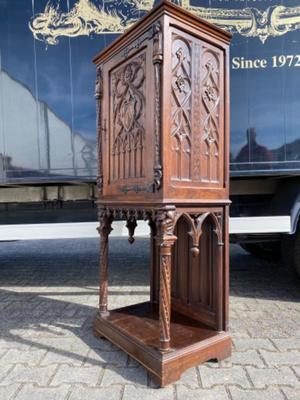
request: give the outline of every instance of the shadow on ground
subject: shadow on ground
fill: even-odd
[[[112,352],[117,352],[116,348],[107,341],[94,338],[92,334],[92,321],[97,309],[98,288],[98,239],[84,239],[82,240],[61,240],[8,242],[0,244],[0,263],[1,267],[0,282],[0,334],[3,340],[16,343],[19,347],[46,350],[54,357],[62,357],[65,362],[78,365],[101,365],[109,368],[130,366],[138,371],[138,366],[134,364],[130,358],[112,357]],[[231,295],[235,317],[239,316],[240,307],[235,307],[235,299],[245,299],[246,308],[248,299],[276,300],[282,302],[300,302],[300,281],[294,273],[282,267],[273,265],[260,261],[234,245],[231,249]],[[112,239],[110,250],[110,304],[114,307],[146,300],[149,292],[148,285],[149,271],[148,267],[149,253],[148,239],[138,239],[131,247],[125,239]],[[56,345],[60,339],[75,342],[86,350],[81,352],[76,348],[67,348],[63,345]],[[138,375],[128,378],[127,368],[117,370],[126,379],[138,381]],[[241,324],[248,313],[242,317],[232,321]],[[233,328],[240,329],[238,325],[233,324]],[[148,376],[148,385],[151,384]]]

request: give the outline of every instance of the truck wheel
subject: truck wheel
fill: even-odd
[[[258,242],[244,243],[240,243],[240,246],[249,253],[253,255],[258,258],[269,261],[275,262],[279,262],[281,259],[281,248],[280,243],[279,241],[275,241],[273,242],[264,242],[260,243]]]
[[[293,268],[296,272],[299,278],[300,278],[300,232],[299,230],[296,234],[292,235],[285,235],[282,240],[282,260],[288,269]]]

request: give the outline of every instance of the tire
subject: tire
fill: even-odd
[[[273,262],[280,262],[281,258],[281,250],[280,241],[276,241],[272,242],[266,242],[258,243],[260,242],[246,243],[240,243],[240,246],[249,253],[260,259]],[[299,259],[300,257],[300,251],[299,253]]]
[[[299,278],[300,278],[300,231],[293,235],[287,235],[283,237],[282,242],[282,259],[287,268],[292,269],[295,271]]]

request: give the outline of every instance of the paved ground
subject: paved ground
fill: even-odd
[[[201,399],[206,400],[300,400],[300,280],[287,270],[261,262],[233,245],[231,253],[231,307],[230,324],[235,347],[231,361],[219,365],[212,363],[188,370],[178,383],[163,389],[157,389],[144,370],[108,342],[94,339],[90,330],[97,303],[97,240],[62,240],[56,241],[13,242],[0,243],[0,399],[61,400],[89,399],[130,400],[138,399],[177,400]],[[113,239],[111,247],[111,268],[110,305],[114,307],[147,299],[148,293],[147,259],[149,251],[146,240],[138,239],[132,247],[127,246],[126,239]]]

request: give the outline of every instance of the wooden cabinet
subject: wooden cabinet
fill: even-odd
[[[222,359],[231,354],[231,341],[227,331],[228,311],[228,292],[229,122],[229,34],[188,13],[167,1],[163,2],[95,58],[97,68],[96,95],[98,111],[98,144],[99,166],[97,184],[99,191],[98,210],[101,240],[100,285],[100,303],[94,326],[95,333],[106,337],[144,365],[162,386],[178,379],[183,371],[193,365],[212,358]],[[151,273],[149,302],[113,311],[107,309],[108,239],[113,218],[126,218],[131,244],[138,219],[148,219],[151,232]]]

